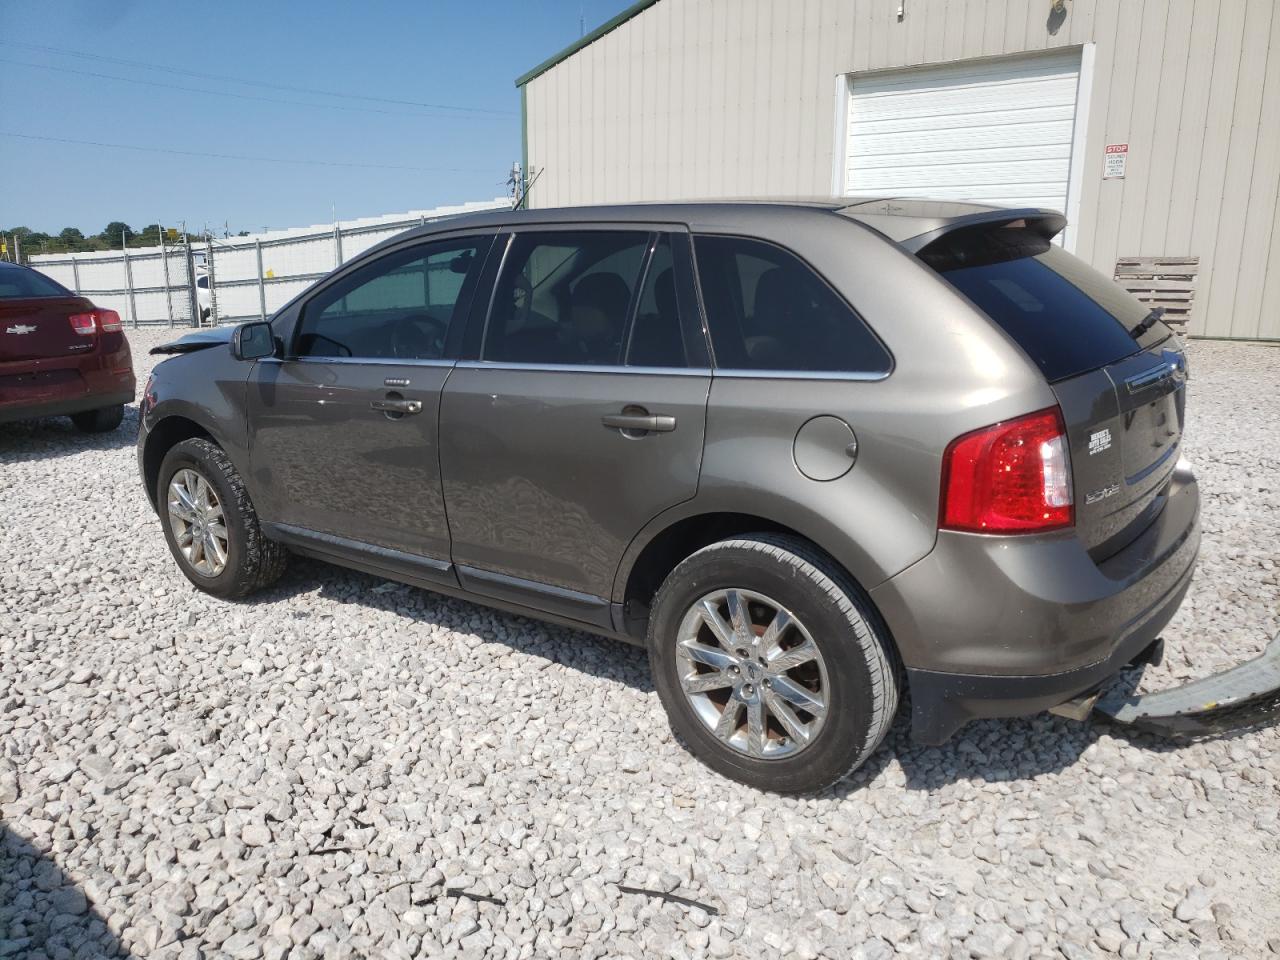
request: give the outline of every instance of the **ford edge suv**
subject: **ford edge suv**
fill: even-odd
[[[659,695],[681,740],[718,772],[764,788],[792,792],[823,788],[857,768],[883,739],[907,691],[916,739],[940,744],[971,718],[1030,715],[1076,698],[1149,653],[1189,587],[1199,545],[1197,482],[1180,454],[1187,369],[1182,344],[1156,315],[1054,242],[1066,222],[1057,212],[923,201],[672,204],[487,213],[432,224],[395,237],[339,268],[266,321],[199,333],[168,346],[144,393],[138,449],[141,477],[180,569],[200,590],[239,598],[273,582],[292,552],[647,646]]]

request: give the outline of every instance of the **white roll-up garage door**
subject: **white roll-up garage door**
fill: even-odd
[[[977,61],[850,77],[844,176],[845,194],[852,196],[905,196],[978,201],[1005,206],[1041,206],[1066,211],[1081,55],[1079,49],[1007,59]]]

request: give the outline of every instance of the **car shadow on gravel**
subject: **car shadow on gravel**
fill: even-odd
[[[442,615],[441,604],[451,604],[455,610],[475,611],[465,628],[479,638],[479,642],[501,644],[519,652],[544,659],[598,678],[621,682],[645,694],[654,691],[646,650],[625,642],[505,612],[498,609],[315,560],[294,555],[282,580],[269,590],[247,599],[244,603],[273,602],[312,592],[327,600],[391,612],[416,623],[458,630],[457,616]]]
[[[243,602],[249,605],[278,602],[313,592],[328,601],[390,612],[416,623],[458,629],[457,610],[475,612],[465,627],[483,642],[497,643],[595,677],[622,682],[645,694],[655,692],[644,649],[612,639],[543,622],[296,555],[278,585]],[[850,777],[825,793],[840,798],[856,793],[885,774],[896,760],[908,789],[929,791],[963,780],[991,783],[1028,780],[1066,770],[1082,760],[1084,753],[1104,735],[1127,739],[1144,749],[1164,752],[1180,748],[1181,744],[1100,721],[1076,722],[1045,713],[1026,718],[971,721],[942,746],[922,746],[910,737],[910,699],[906,699],[884,744]],[[1130,692],[1141,682],[1142,669],[1129,669],[1112,682]],[[454,615],[444,615],[440,604],[453,605]]]
[[[910,736],[910,703],[905,704],[881,748],[851,778],[831,789],[839,797],[853,793],[883,774],[895,759],[900,765],[907,789],[929,791],[963,779],[985,783],[1020,781],[1063,771],[1082,761],[1090,747],[1105,736],[1127,741],[1139,749],[1155,753],[1168,753],[1187,748],[1192,741],[1169,738],[1095,716],[1081,723],[1045,713],[1025,718],[978,720],[964,726],[944,745],[932,747],[915,743]],[[1105,691],[1132,693],[1141,683],[1144,668],[1130,668],[1115,678]],[[1230,731],[1193,741],[1235,739],[1253,732],[1255,728]]]
[[[83,890],[75,883],[47,856],[5,824],[0,821],[0,956],[38,960],[55,957],[129,958],[133,956],[109,930],[105,920],[88,901]]]
[[[78,430],[67,417],[54,417],[37,420],[12,422],[0,424],[0,463],[15,463],[47,460],[92,451],[111,451],[133,446],[137,440],[138,412],[135,404],[125,407],[124,421],[115,430],[97,434],[85,433]]]

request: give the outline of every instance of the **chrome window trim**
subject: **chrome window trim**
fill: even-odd
[[[446,359],[376,358],[300,356],[286,359],[273,358],[274,362],[306,363],[348,365],[416,366],[443,367],[453,367],[457,361]]]
[[[457,369],[593,373],[689,376],[712,376],[718,378],[749,379],[776,379],[874,382],[887,379],[892,371],[870,372],[768,370],[633,366],[586,364],[552,364],[473,360],[456,362]]]
[[[716,378],[753,379],[833,380],[868,382],[880,381],[888,378],[892,371],[873,372],[869,371],[813,371],[793,370],[717,369],[713,372]]]
[[[501,361],[467,360],[456,363],[458,369],[528,371],[575,373],[698,376],[710,377],[714,372],[709,368],[667,367],[630,367],[619,365],[523,363]]]

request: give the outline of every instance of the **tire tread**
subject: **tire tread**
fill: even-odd
[[[761,554],[799,578],[807,580],[826,595],[850,625],[850,635],[857,645],[870,671],[872,698],[867,736],[848,768],[832,780],[833,784],[843,781],[864,763],[886,737],[897,714],[904,673],[886,627],[866,594],[835,561],[808,541],[792,535],[762,532],[740,535],[716,542],[700,549],[676,566],[659,590],[657,603],[661,603],[668,584],[679,581],[683,575],[682,568],[692,560],[725,550],[751,551]],[[653,632],[658,619],[657,604],[651,613],[649,643],[655,643]]]
[[[283,545],[269,539],[263,533],[255,510],[243,480],[225,451],[215,443],[205,438],[192,438],[175,445],[165,457],[186,453],[209,469],[217,472],[230,491],[241,522],[239,531],[244,539],[242,561],[230,586],[223,594],[228,597],[237,598],[246,596],[273,584],[284,573],[289,553]],[[157,503],[165,503],[164,489],[157,491]],[[169,471],[161,469],[161,484]]]

